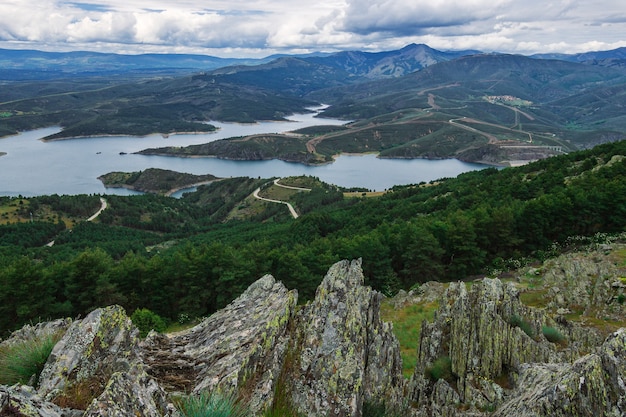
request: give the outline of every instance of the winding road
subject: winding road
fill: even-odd
[[[294,219],[297,219],[299,216],[292,205],[290,203],[283,201],[265,198],[258,195],[261,189],[260,187],[253,192],[253,196],[258,199],[264,201],[276,203],[285,204],[288,208],[290,212]],[[302,191],[311,191],[310,189],[279,184],[280,178],[274,180],[274,185],[285,188],[290,189]]]
[[[104,210],[108,207],[108,203],[107,202],[104,198],[100,197],[101,206],[100,206],[99,210],[86,220],[90,222],[96,219],[102,212]],[[55,240],[53,240],[49,242],[44,246],[51,247],[55,244]]]
[[[99,210],[86,220],[88,221],[92,221],[96,219],[102,212],[104,210],[108,207],[107,201],[104,198],[100,197],[101,206]]]

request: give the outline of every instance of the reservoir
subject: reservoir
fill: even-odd
[[[280,133],[314,125],[341,125],[346,121],[315,118],[313,113],[292,115],[287,122],[262,122],[254,124],[243,124],[210,122],[220,129],[215,133],[170,135],[166,138],[160,135],[141,137],[121,136],[71,139],[49,142],[38,140],[59,131],[58,127],[39,129],[0,139],[0,153],[7,153],[0,157],[0,196],[30,196],[54,194],[116,194],[127,195],[135,192],[123,189],[106,189],[97,178],[101,175],[114,171],[131,172],[144,170],[148,168],[158,168],[194,174],[211,174],[222,178],[243,176],[266,178],[305,175],[315,176],[328,183],[346,187],[361,187],[375,191],[383,191],[395,185],[406,185],[448,177],[454,177],[464,172],[485,168],[485,165],[466,163],[453,159],[442,160],[408,159],[379,159],[374,154],[358,155],[341,155],[331,164],[320,166],[309,166],[277,160],[259,161],[233,161],[214,158],[187,158],[139,155],[133,153],[147,148],[201,144],[224,138],[263,133]]]

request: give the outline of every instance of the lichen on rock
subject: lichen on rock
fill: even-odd
[[[292,346],[298,353],[293,371],[288,377],[291,382],[292,403],[297,406],[297,411],[308,416],[361,416],[364,401],[385,399],[389,405],[398,404],[403,384],[398,343],[388,324],[381,321],[379,313],[381,294],[363,285],[364,279],[361,267],[361,260],[340,262],[332,266],[316,292],[316,298],[302,310],[297,319],[297,333],[292,341]]]
[[[138,331],[133,325],[121,306],[111,306],[93,311],[83,319],[74,322],[54,348],[41,374],[37,392],[45,398],[51,400],[61,395],[72,386],[92,380],[96,386],[91,390],[101,391],[113,373],[130,369],[130,364],[137,361]]]

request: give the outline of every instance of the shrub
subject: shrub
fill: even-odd
[[[0,350],[0,385],[12,385],[18,383],[27,384],[31,381],[36,386],[40,374],[52,350],[57,342],[60,338],[60,334],[48,334],[41,337],[23,341],[2,347]]]
[[[178,409],[183,417],[248,417],[250,413],[245,407],[241,406],[233,396],[222,395],[215,393],[202,393],[199,395],[191,395],[180,400],[178,404]]]
[[[364,401],[363,406],[363,414],[362,412],[363,417],[386,417],[386,407],[384,402],[378,402]]]
[[[518,327],[528,335],[529,337],[534,338],[535,334],[533,329],[530,323],[519,316],[514,314],[510,318],[509,322],[511,326]]]
[[[151,330],[155,330],[157,332],[161,332],[165,331],[166,327],[166,321],[157,314],[148,309],[142,308],[144,309],[138,309],[131,315],[131,319],[133,323],[140,331],[140,335],[143,339]]]
[[[447,381],[452,381],[452,375],[451,360],[448,356],[444,356],[437,359],[431,366],[427,367],[425,371],[427,376],[434,382],[440,379],[443,379]]]
[[[557,329],[553,327],[549,326],[543,326],[542,328],[542,332],[545,337],[549,342],[559,344],[563,344],[565,341],[565,336]]]
[[[101,395],[107,382],[104,375],[100,374],[91,378],[87,378],[65,387],[61,393],[52,400],[52,402],[60,407],[81,410],[86,410],[95,398]]]

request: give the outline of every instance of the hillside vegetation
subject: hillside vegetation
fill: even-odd
[[[46,139],[116,135],[170,134],[176,132],[205,132],[213,130],[210,120],[245,122],[264,120],[283,120],[290,114],[307,112],[309,107],[323,103],[331,105],[321,115],[353,121],[344,131],[303,132],[298,135],[265,135],[261,137],[234,138],[191,147],[150,150],[145,152],[183,156],[206,155],[232,159],[278,159],[313,164],[330,162],[333,155],[343,152],[377,152],[388,158],[450,158],[501,165],[537,159],[626,138],[626,126],[622,106],[626,85],[626,73],[623,66],[607,66],[497,54],[444,54],[416,44],[398,51],[380,54],[347,53],[316,57],[282,57],[259,65],[226,67],[191,75],[137,79],[130,75],[107,80],[95,77],[41,83],[36,81],[10,82],[12,88],[0,95],[0,135],[44,126],[60,125],[64,130]]]
[[[362,258],[366,283],[388,294],[428,281],[450,281],[548,258],[579,242],[604,239],[605,234],[624,232],[626,213],[626,142],[616,142],[514,168],[475,171],[431,184],[397,187],[377,198],[344,198],[340,189],[310,178],[303,187],[311,192],[296,192],[286,197],[301,215],[295,221],[283,205],[265,202],[251,208],[246,200],[257,187],[273,186],[270,179],[231,178],[198,187],[198,191],[177,199],[154,195],[128,196],[107,196],[108,208],[93,222],[68,223],[64,220],[79,213],[86,218],[100,208],[97,196],[14,198],[2,198],[3,225],[0,229],[0,329],[4,332],[36,318],[83,314],[96,306],[118,303],[130,311],[145,307],[170,321],[204,316],[225,305],[262,274],[269,273],[299,292],[302,300],[310,298],[329,265],[339,260]],[[280,184],[297,186],[305,180],[282,179]],[[53,247],[42,246],[54,239]]]

